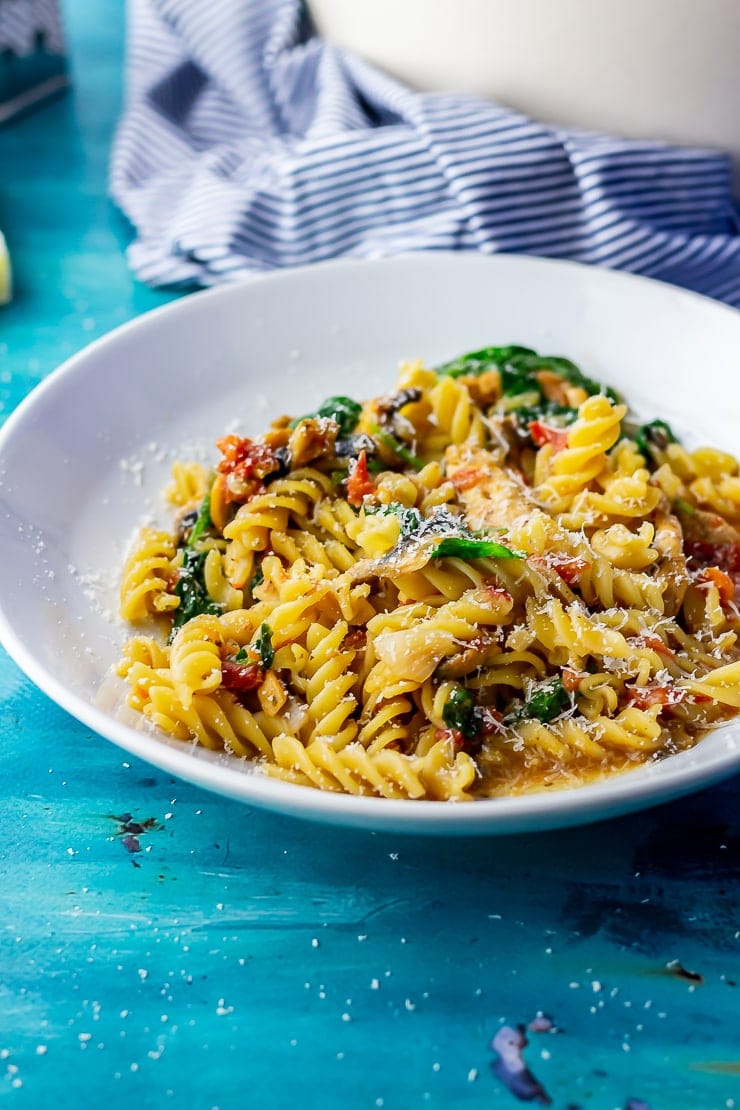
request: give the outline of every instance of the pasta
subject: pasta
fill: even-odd
[[[228,434],[218,441],[219,459],[211,473],[198,463],[176,462],[166,496],[176,516],[171,531],[142,529],[124,565],[121,586],[121,616],[140,629],[125,645],[117,672],[127,681],[129,705],[174,738],[251,760],[267,776],[306,787],[389,798],[459,801],[582,785],[686,749],[740,710],[740,468],[733,456],[707,446],[690,451],[661,419],[639,426],[614,391],[587,377],[570,361],[513,346],[486,348],[432,370],[418,361],[402,365],[396,391],[366,402],[335,396],[304,418],[281,417],[257,440]]]

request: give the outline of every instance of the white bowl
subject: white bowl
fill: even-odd
[[[740,1],[732,0],[477,0],[308,0],[317,28],[326,39],[357,53],[418,89],[466,92],[491,97],[543,121],[619,135],[713,148],[730,152],[740,173]]]
[[[740,314],[709,300],[641,278],[572,264],[517,257],[439,253],[372,261],[347,261],[283,272],[254,282],[193,295],[127,323],[70,360],[31,394],[0,433],[0,639],[32,680],[72,714],[138,757],[211,789],[262,807],[348,825],[442,834],[520,831],[578,823],[634,809],[710,784],[740,767],[740,720],[705,737],[693,750],[590,787],[462,804],[401,801],[325,793],[272,780],[242,763],[148,731],[120,714],[124,683],[109,676],[127,632],[115,616],[117,588],[126,544],[142,517],[162,512],[161,494],[173,460],[203,446],[214,458],[213,441],[238,419],[245,433],[262,431],[271,413],[307,411],[328,394],[347,393],[368,398],[389,388],[399,358],[420,356],[432,364],[487,344],[513,342],[571,356],[595,377],[619,386],[642,414],[667,418],[680,430],[730,450],[738,446]],[[49,760],[39,751],[39,776]]]

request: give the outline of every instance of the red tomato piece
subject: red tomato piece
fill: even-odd
[[[256,663],[239,663],[231,659],[222,660],[221,670],[223,687],[237,693],[243,693],[257,688],[262,682],[264,678],[264,669]]]
[[[350,465],[350,470],[347,482],[347,499],[350,505],[360,507],[365,496],[374,493],[375,487],[368,469],[366,451],[362,449],[354,465]]]
[[[480,730],[482,735],[490,735],[502,730],[503,715],[493,707],[483,706],[478,709],[478,715],[481,728]]]
[[[627,638],[628,642],[636,647],[647,648],[665,656],[673,657],[674,653],[664,642],[659,636],[646,634]]]
[[[734,542],[717,543],[705,540],[687,540],[684,544],[684,552],[702,566],[712,566],[731,574],[740,573],[740,543]]]
[[[591,565],[589,561],[576,557],[570,557],[554,553],[548,553],[541,556],[535,555],[529,556],[529,561],[532,565],[554,570],[568,584],[575,582],[585,570],[589,569]]]
[[[576,692],[582,679],[586,676],[586,672],[582,672],[569,667],[564,667],[561,671],[561,678],[563,686],[568,693],[572,693]]]
[[[555,570],[564,581],[569,584],[577,580],[583,572],[589,568],[591,564],[586,560],[576,557],[557,561],[553,565]]]
[[[223,437],[217,441],[216,445],[224,457],[218,464],[218,471],[225,474],[233,474],[246,481],[255,478],[261,480],[281,467],[273,449],[268,444],[257,442],[245,437],[240,437],[232,434]]]
[[[567,429],[558,428],[547,425],[540,420],[529,422],[528,429],[532,439],[536,446],[541,447],[547,443],[551,444],[553,448],[553,454],[559,452],[567,447],[568,435]]]
[[[718,590],[721,604],[726,605],[734,601],[736,588],[735,582],[729,574],[717,567],[707,567],[701,573],[700,581],[714,584]]]
[[[466,490],[474,487],[480,484],[485,477],[485,473],[480,469],[473,467],[462,467],[453,474],[452,481],[456,489],[461,490]]]
[[[501,600],[509,602],[513,602],[512,596],[508,591],[492,582],[488,581],[483,584],[483,589],[486,595],[492,600],[496,601]]]
[[[448,728],[442,729],[438,727],[435,731],[435,738],[437,741],[442,740],[451,740],[456,747],[463,747],[465,741],[462,732],[456,729]]]
[[[630,703],[638,709],[646,709],[655,705],[668,706],[677,704],[686,698],[687,691],[674,686],[664,685],[654,685],[645,687],[633,687],[630,693]]]

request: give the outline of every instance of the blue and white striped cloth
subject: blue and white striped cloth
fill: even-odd
[[[58,0],[0,0],[0,52],[8,51],[20,57],[32,54],[39,48],[40,42],[46,52],[60,55],[64,53],[64,43],[61,18]]]
[[[213,284],[276,268],[341,256],[372,257],[419,249],[475,249],[483,252],[512,251],[574,259],[634,271],[680,284],[740,306],[740,220],[732,201],[729,162],[723,155],[552,128],[492,102],[461,95],[415,93],[356,57],[322,42],[311,30],[301,0],[130,0],[127,105],[115,140],[111,192],[138,232],[128,257],[138,277],[153,284]]]

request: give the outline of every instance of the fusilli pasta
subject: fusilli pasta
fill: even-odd
[[[740,477],[736,459],[714,448],[686,449],[662,420],[638,426],[618,396],[563,359],[512,346],[480,350],[433,370],[418,362],[403,364],[396,391],[363,403],[336,396],[302,419],[280,417],[259,440],[225,435],[213,474],[197,463],[176,462],[166,496],[178,515],[172,532],[143,529],[124,564],[120,595],[123,620],[152,626],[126,642],[118,671],[129,687],[128,703],[168,735],[256,761],[265,774],[302,786],[378,797],[454,801],[579,785],[679,751],[740,710],[740,651],[737,644],[740,577]]]

